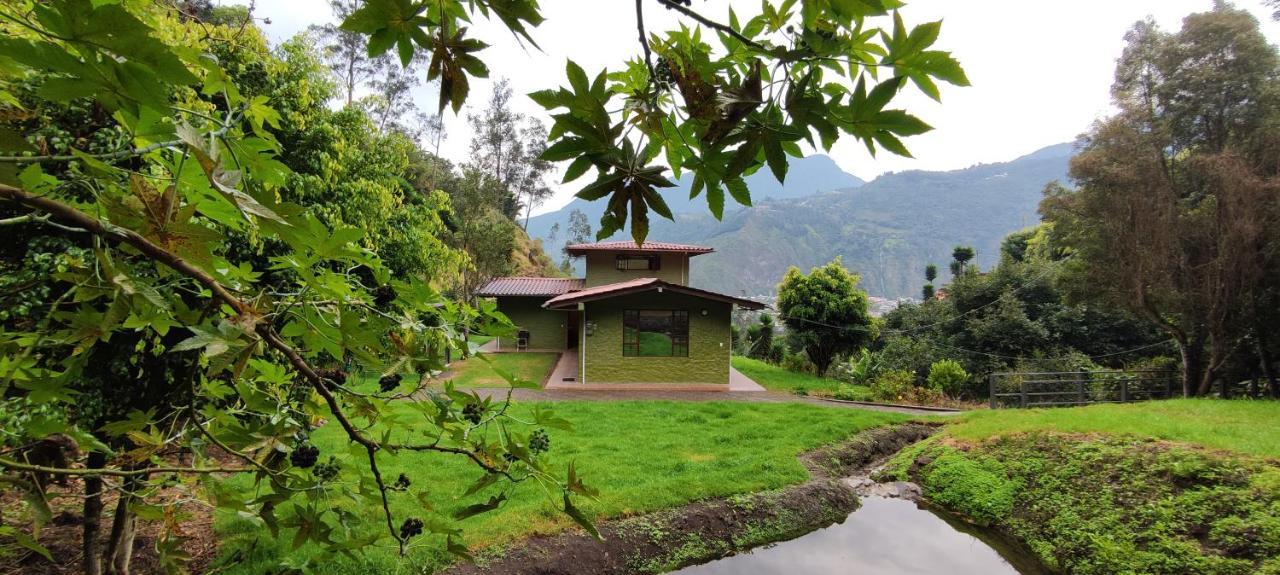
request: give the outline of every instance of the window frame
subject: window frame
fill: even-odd
[[[633,271],[658,271],[661,267],[661,257],[657,255],[646,255],[642,254],[634,255],[619,254],[615,256],[615,270],[624,272]],[[625,262],[632,262],[641,260],[645,261],[645,267],[633,267]]]
[[[622,328],[622,357],[689,357],[689,311],[685,309],[625,309],[623,313]],[[668,321],[672,331],[667,334],[671,341],[670,355],[641,355],[639,320],[641,313],[658,314],[665,312],[670,315]]]

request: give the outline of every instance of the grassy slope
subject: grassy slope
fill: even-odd
[[[974,440],[1022,432],[1047,430],[1070,433],[1094,433],[1129,434],[1157,439],[1189,443],[1209,448],[1235,451],[1243,454],[1280,457],[1280,402],[1218,401],[1210,400],[1181,399],[1176,400],[1118,405],[1100,405],[1070,409],[992,410],[975,411],[964,416],[961,424],[948,427],[947,434],[955,438]]]
[[[552,431],[552,467],[562,470],[572,459],[589,484],[602,492],[598,502],[581,501],[587,511],[597,517],[627,515],[680,505],[693,500],[769,489],[804,481],[808,475],[795,456],[804,451],[840,440],[862,429],[903,420],[903,416],[797,404],[630,402],[569,402],[552,404],[557,414],[575,423],[574,433]],[[468,543],[476,547],[500,543],[527,534],[559,531],[570,523],[536,485],[525,485],[498,511],[461,522]],[[382,473],[393,478],[404,472],[414,481],[414,492],[426,488],[438,513],[446,514],[488,496],[494,489],[464,500],[459,497],[480,475],[473,466],[458,458],[437,454],[405,453],[389,458]],[[244,550],[228,573],[259,573],[279,565],[283,559],[297,560],[316,552],[310,545],[292,553],[287,546],[291,536],[286,530],[277,538],[244,519],[229,514],[220,516],[216,526],[224,544],[223,557]],[[361,559],[326,559],[317,570],[322,573],[397,572],[393,555],[384,543]],[[423,539],[413,553],[413,562],[429,571],[444,563],[439,539]],[[337,426],[326,426],[312,437],[324,454],[345,452]],[[406,494],[392,501],[397,517],[429,515]],[[373,512],[362,513],[370,522],[361,529],[376,529],[381,518]],[[238,479],[245,489],[252,488],[248,480]]]
[[[487,362],[483,359],[475,357],[449,365],[449,374],[445,376],[452,380],[455,386],[461,388],[488,387],[507,387],[508,383],[495,372],[494,368],[500,369],[526,380],[541,384],[554,367],[558,354],[549,353],[527,352],[529,353],[498,353],[486,354]]]
[[[932,502],[981,523],[992,524],[1024,541],[1046,564],[1063,571],[1082,574],[1137,573],[1280,573],[1280,467],[1273,458],[1280,456],[1280,435],[1273,423],[1280,420],[1280,402],[1177,400],[1124,405],[1103,405],[1069,409],[984,411],[968,414],[933,439],[901,453],[890,466],[890,474],[917,479]]]
[[[771,391],[793,392],[803,388],[807,393],[822,392],[830,393],[841,387],[841,383],[834,379],[822,378],[808,374],[793,372],[765,362],[741,356],[734,356],[731,361],[734,368]],[[845,389],[859,395],[858,399],[870,400],[870,390],[864,386],[845,385]]]

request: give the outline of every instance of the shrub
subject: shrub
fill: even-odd
[[[970,377],[958,361],[945,359],[933,363],[930,367],[927,379],[928,387],[933,390],[939,391],[951,397],[957,397],[963,392],[965,384],[969,381]]]
[[[849,401],[866,401],[869,399],[867,390],[861,388],[857,388],[847,385],[841,385],[832,395],[833,399]]]
[[[832,370],[832,377],[844,383],[863,386],[869,386],[879,371],[879,356],[863,349],[858,356],[837,364]]]
[[[901,401],[911,391],[915,377],[911,372],[900,370],[890,370],[882,373],[874,379],[871,385],[871,393],[873,398],[878,401]]]
[[[768,353],[764,359],[769,363],[776,365],[781,365],[786,354],[787,354],[785,346],[781,341],[774,341],[770,347]]]
[[[804,353],[788,353],[784,354],[781,363],[781,367],[792,372],[810,374],[816,374],[817,369]]]

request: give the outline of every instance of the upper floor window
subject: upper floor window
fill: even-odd
[[[660,257],[651,255],[618,255],[616,258],[616,269],[620,271],[633,271],[656,270],[660,269]]]

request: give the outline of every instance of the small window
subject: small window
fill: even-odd
[[[628,255],[620,255],[616,257],[616,269],[620,271],[633,271],[658,270],[660,266],[660,258],[656,256]]]
[[[688,312],[684,310],[624,310],[623,355],[629,357],[688,356]]]

